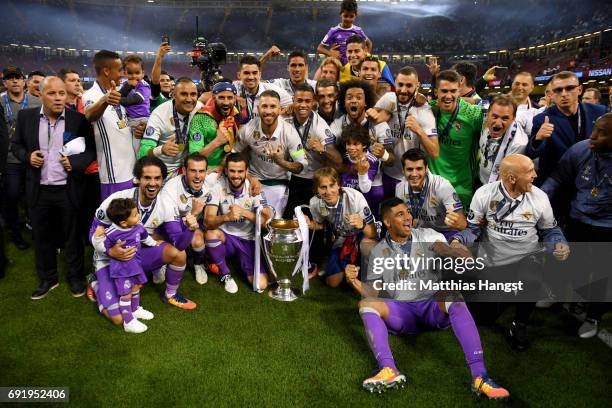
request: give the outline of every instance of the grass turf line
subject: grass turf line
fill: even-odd
[[[375,396],[361,389],[361,381],[375,369],[375,361],[368,347],[356,306],[358,299],[348,288],[330,289],[315,280],[308,295],[288,305],[251,292],[245,280],[235,274],[240,289],[237,295],[228,295],[213,276],[205,286],[196,285],[191,271],[187,271],[179,292],[198,303],[196,311],[183,311],[161,303],[162,287],[150,285],[141,291],[142,304],[156,315],[148,324],[150,330],[140,335],[129,335],[100,316],[95,306],[83,297],[76,300],[70,296],[62,265],[60,285],[43,300],[31,301],[28,297],[37,284],[32,250],[22,252],[7,244],[8,255],[13,261],[0,285],[0,386],[69,386],[71,405],[87,407],[139,405],[144,406],[350,406],[466,406],[473,405],[477,401],[469,389],[469,372],[461,350],[451,330],[424,333],[417,336],[389,336],[396,363],[408,379],[406,388]],[[510,406],[607,406],[612,352],[598,339],[581,340],[575,334],[576,325],[570,325],[550,310],[536,310],[531,331],[534,346],[524,354],[509,350],[500,328],[479,327],[487,366],[492,377],[511,392]],[[500,321],[500,327],[507,327],[509,317],[507,313]],[[478,402],[482,406],[497,406],[484,399]],[[610,315],[603,324],[610,330]]]

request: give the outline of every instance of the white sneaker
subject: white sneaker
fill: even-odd
[[[238,287],[231,275],[227,274],[228,275],[224,275],[221,279],[221,282],[224,283],[224,287],[227,292],[233,294],[237,293],[238,289]]]
[[[599,322],[597,320],[586,318],[582,325],[580,327],[578,331],[579,337],[584,339],[593,337],[597,335]]]
[[[204,265],[202,265],[196,264],[195,266],[194,264],[195,275],[195,279],[198,284],[202,285],[206,284],[208,280],[208,276],[205,269]]]
[[[133,311],[133,317],[136,319],[148,320],[152,320],[154,318],[154,314],[151,312],[146,310],[141,306],[139,306],[136,311]]]
[[[153,273],[153,282],[156,284],[160,284],[164,282],[165,282],[165,277],[167,265],[163,265],[159,270],[157,273]]]
[[[145,332],[148,328],[145,324],[139,321],[135,318],[128,323],[123,322],[124,329],[126,332],[131,333],[141,333]]]

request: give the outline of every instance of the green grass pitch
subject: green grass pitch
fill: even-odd
[[[408,378],[407,387],[376,396],[361,390],[361,381],[375,369],[375,361],[369,350],[356,306],[358,298],[348,287],[332,290],[315,281],[306,296],[288,304],[251,292],[243,279],[238,278],[239,292],[235,295],[227,294],[213,276],[204,287],[195,283],[192,271],[187,272],[180,289],[181,293],[199,304],[195,311],[184,311],[161,303],[161,287],[149,286],[142,290],[142,304],[156,315],[145,334],[131,335],[101,317],[95,306],[84,297],[77,299],[71,297],[63,274],[60,286],[42,300],[32,302],[28,297],[37,284],[32,251],[20,252],[8,244],[8,255],[13,261],[0,285],[0,386],[70,386],[70,404],[84,407],[159,407],[274,406],[395,407],[498,406],[498,402],[476,398],[469,390],[469,372],[461,350],[451,330],[427,333],[410,337],[390,336],[391,347],[399,367]],[[507,327],[509,315],[502,316],[499,327],[480,327],[487,366],[492,377],[511,392],[511,399],[504,406],[531,407],[609,406],[611,383],[612,351],[596,338],[582,341],[575,334],[577,323],[571,324],[558,313],[548,310],[536,310],[531,328],[533,346],[527,353],[511,352],[505,341],[502,327]],[[603,325],[609,330],[612,322],[609,314]]]

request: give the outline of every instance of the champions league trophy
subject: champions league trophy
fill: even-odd
[[[298,298],[292,287],[292,279],[301,269],[304,281],[302,287],[302,295],[308,288],[308,251],[309,237],[307,224],[299,206],[295,210],[297,220],[291,220],[272,218],[267,222],[268,233],[263,238],[263,248],[269,271],[278,283],[278,287],[274,290],[269,292],[271,298],[282,301],[292,301]]]

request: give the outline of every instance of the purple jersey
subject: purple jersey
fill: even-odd
[[[357,35],[365,40],[369,39],[364,32],[359,26],[353,25],[347,29],[337,25],[338,26],[331,27],[321,42],[325,47],[330,48],[335,45],[339,45],[338,49],[341,54],[341,58],[342,65],[347,64],[346,49],[346,40],[353,35]]]
[[[125,107],[127,114],[129,118],[144,118],[150,116],[150,105],[151,89],[149,84],[145,80],[140,80],[134,89],[129,92],[128,97],[136,94],[143,98],[143,102]]]
[[[345,187],[350,187],[366,194],[369,191],[363,191],[360,187],[359,179],[354,161],[350,159],[348,153],[345,153],[343,159],[343,163],[346,167],[347,171],[343,172],[341,176],[342,186]],[[375,180],[380,179],[379,169],[380,170],[380,160],[368,151],[366,158],[369,164],[367,175],[371,185],[374,184]]]
[[[128,229],[124,229],[114,224],[105,231],[106,238],[104,244],[107,250],[113,246],[119,241],[125,241],[124,248],[134,247],[137,249],[136,254],[133,258],[128,261],[121,261],[111,258],[110,263],[110,275],[112,278],[127,277],[138,275],[143,272],[141,264],[141,242],[145,242],[150,245],[155,245],[155,241],[151,238],[142,224],[138,224]]]

